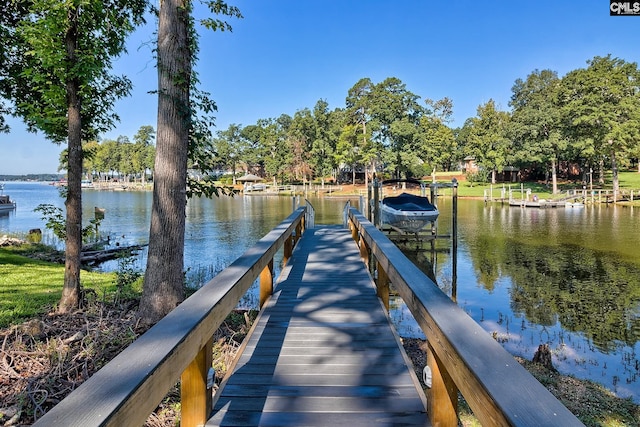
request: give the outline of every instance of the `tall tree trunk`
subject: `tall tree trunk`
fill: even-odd
[[[612,178],[613,190],[614,196],[614,200],[617,200],[619,191],[619,179],[618,168],[617,164],[616,151],[612,149],[611,152],[611,156]]]
[[[599,160],[599,165],[598,163],[599,169],[599,175],[598,180],[600,185],[603,185],[605,181],[604,180],[604,175],[605,177],[604,170],[604,160],[602,156],[601,156]]]
[[[557,164],[556,157],[554,156],[551,161],[552,182],[552,194],[557,194],[558,192],[557,177]]]
[[[82,204],[81,197],[82,163],[83,156],[81,140],[82,136],[81,109],[81,103],[79,97],[79,90],[80,84],[77,78],[72,78],[66,82],[66,91],[68,111],[68,170],[67,195],[65,203],[66,210],[65,270],[63,291],[58,310],[61,313],[66,313],[79,307],[81,302],[80,261],[82,242]],[[66,51],[68,63],[72,66],[77,62],[76,54],[78,37],[77,28],[77,11],[74,7],[68,11],[69,27],[65,36]]]
[[[160,3],[157,47],[159,92],[158,103],[157,148],[154,171],[154,187],[147,264],[139,313],[144,323],[155,323],[167,314],[184,299],[183,283],[187,161],[190,123],[189,106],[189,94],[191,70],[191,59],[188,32],[188,6],[185,0],[165,0]]]
[[[363,144],[362,148],[364,152],[365,151],[367,146],[366,135],[366,120],[363,116]],[[369,179],[367,162],[365,161],[364,160],[365,170],[365,189],[368,188],[369,184]],[[364,112],[363,110],[363,114],[364,116]]]

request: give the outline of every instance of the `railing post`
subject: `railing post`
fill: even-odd
[[[430,388],[427,393],[428,408],[427,409],[432,425],[444,427],[456,427],[458,424],[457,410],[458,390],[455,384],[433,350],[432,346],[428,343],[427,360],[427,365],[431,372],[432,378],[432,383]]]
[[[359,248],[360,254],[364,262],[367,267],[369,266],[369,252],[365,241],[362,235],[360,235],[359,242],[358,244]]]
[[[370,222],[374,222],[372,218],[372,189],[375,184],[375,181],[368,185],[367,189],[366,210],[362,210],[367,213],[367,218]]]
[[[351,235],[353,240],[356,242],[360,241],[359,240],[358,232],[357,228],[351,219],[349,219],[349,227],[351,231]]]
[[[208,384],[208,378],[209,372],[212,367],[212,354],[213,338],[211,338],[199,352],[196,357],[183,372],[181,375],[181,425],[187,427],[202,425],[206,423],[212,409],[212,392],[211,388],[213,384]]]
[[[266,267],[261,271],[260,276],[260,292],[259,303],[260,309],[266,301],[273,293],[273,258]]]
[[[291,257],[293,249],[293,236],[291,235],[285,239],[283,246],[283,265],[286,265],[287,261]]]
[[[382,267],[382,266],[378,260],[377,265],[377,283],[376,281],[377,289],[377,295],[382,301],[387,311],[389,311],[389,281],[388,276],[386,272]]]
[[[377,178],[374,178],[373,184],[374,188],[373,190],[374,196],[373,195],[374,200],[373,205],[373,222],[374,226],[379,227],[381,226],[380,213],[379,200],[380,202],[380,190],[381,186],[379,183]]]
[[[295,246],[300,238],[301,238],[303,226],[302,221],[297,223],[295,230],[294,245]]]

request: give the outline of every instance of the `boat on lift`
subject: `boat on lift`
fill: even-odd
[[[12,210],[16,209],[16,202],[11,200],[12,199],[8,196],[10,195],[5,195],[3,194],[4,190],[4,184],[0,182],[0,212],[8,212]]]
[[[387,225],[398,231],[405,233],[418,233],[428,225],[433,225],[439,216],[439,212],[436,206],[432,204],[426,196],[404,192],[397,196],[386,196],[380,202],[380,218],[383,225]],[[383,185],[394,183],[408,183],[420,185],[421,193],[424,193],[425,186],[420,181],[409,179],[396,179],[383,181]]]

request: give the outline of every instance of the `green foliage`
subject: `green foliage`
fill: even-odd
[[[115,273],[116,279],[117,294],[119,299],[129,299],[140,294],[139,293],[140,289],[134,289],[135,284],[141,285],[142,272],[135,267],[136,257],[126,255],[118,258],[117,263],[118,267]]]
[[[640,137],[640,71],[635,63],[630,63],[618,58],[613,58],[609,55],[605,57],[595,57],[588,62],[589,67],[572,71],[563,78],[559,94],[559,102],[566,125],[565,133],[568,138],[585,141],[592,145],[586,152],[590,154],[589,163],[593,165],[606,159],[611,163],[614,190],[618,190],[618,165],[625,162],[625,156],[639,154],[637,141]]]
[[[473,184],[478,183],[488,183],[490,179],[490,175],[489,171],[485,169],[480,170],[475,172],[467,172],[465,175],[466,180],[469,184],[473,186]]]
[[[243,17],[240,11],[237,7],[228,5],[225,1],[219,0],[210,0],[203,2],[214,15],[219,15],[237,18],[239,19]],[[202,19],[200,22],[204,27],[215,31],[232,31],[231,25],[226,21],[213,17]]]
[[[110,111],[116,100],[130,92],[131,84],[128,79],[109,74],[113,58],[124,52],[124,43],[129,33],[142,22],[147,2],[141,0],[63,1],[38,0],[31,2],[13,2],[18,18],[6,28],[12,38],[14,55],[4,58],[11,61],[4,66],[9,69],[8,78],[1,88],[3,95],[14,103],[15,113],[24,119],[30,130],[40,130],[54,142],[64,142],[67,137],[67,82],[76,80],[80,89],[78,95],[82,102],[82,137],[86,140],[94,139],[98,134],[110,130],[119,117]],[[76,32],[78,49],[71,55],[67,50],[65,39],[74,27]],[[73,27],[70,20],[72,16],[77,20]]]
[[[61,208],[50,204],[40,204],[33,210],[36,212],[40,212],[42,216],[42,219],[46,221],[45,227],[53,232],[55,236],[62,240],[66,240],[66,222]],[[83,241],[86,242],[90,241],[98,236],[98,230],[101,223],[101,218],[93,218],[89,220],[89,225],[82,228]]]
[[[513,113],[509,132],[517,147],[514,157],[519,164],[527,164],[538,163],[548,165],[553,174],[553,192],[557,193],[557,182],[556,178],[558,161],[559,158],[569,158],[567,139],[562,134],[563,129],[557,93],[561,82],[556,73],[550,70],[535,71],[524,80],[517,79],[512,89],[513,93],[510,104],[513,108]]]
[[[307,108],[300,109],[292,119],[260,119],[256,124],[235,130],[241,138],[233,138],[218,132],[219,138],[225,142],[215,150],[219,165],[228,164],[228,154],[236,150],[235,160],[249,170],[263,170],[269,178],[301,180],[302,171],[321,183],[329,167],[366,168],[371,172],[418,176],[426,172],[456,169],[465,156],[474,156],[489,173],[500,172],[507,166],[518,166],[555,177],[561,165],[589,166],[602,159],[611,159],[611,150],[603,151],[608,145],[596,146],[599,140],[596,132],[586,126],[586,122],[569,119],[582,114],[580,110],[601,114],[618,111],[621,116],[614,119],[620,124],[629,117],[639,114],[638,97],[624,101],[626,94],[637,93],[637,78],[634,72],[635,64],[627,64],[620,60],[596,58],[590,64],[592,78],[577,79],[570,73],[561,80],[553,70],[535,70],[524,79],[517,79],[512,88],[511,111],[500,111],[493,100],[479,106],[477,116],[468,119],[462,128],[452,130],[448,125],[454,106],[448,98],[438,100],[424,99],[426,106],[419,106],[420,97],[407,90],[402,81],[392,76],[377,84],[367,78],[360,79],[346,94],[346,107],[329,111],[324,100],[318,101],[312,112]],[[640,145],[632,143],[640,133],[633,128],[640,120],[627,122],[625,145],[613,145],[620,165],[627,165],[640,156]],[[603,76],[608,76],[603,70],[609,70],[629,84],[628,89],[615,91],[611,84],[607,89],[613,95],[598,100],[586,108],[579,107],[580,103],[588,101],[586,95],[608,84],[606,78],[597,80],[595,69]],[[553,193],[559,191],[560,183],[553,178]],[[484,176],[472,177],[471,181],[484,181]],[[332,162],[325,161],[331,151]]]
[[[471,124],[467,148],[470,152],[484,169],[491,171],[492,175],[492,182],[495,182],[495,172],[501,172],[510,161],[509,153],[510,141],[507,135],[510,118],[509,113],[497,109],[495,101],[489,100],[487,103],[478,107],[478,113],[477,117],[471,119]]]
[[[66,224],[60,208],[49,204],[40,204],[33,210],[36,212],[40,212],[42,216],[42,219],[46,221],[45,227],[53,232],[55,236],[62,240],[66,239]]]

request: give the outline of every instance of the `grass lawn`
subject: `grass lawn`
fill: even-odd
[[[63,287],[65,266],[61,264],[35,260],[20,254],[21,248],[1,248],[0,253],[0,328],[5,328],[12,324],[16,324],[55,308],[61,297]],[[116,290],[116,273],[104,273],[81,271],[81,282],[85,289],[94,289],[98,298],[102,298],[106,295],[112,295]]]
[[[452,178],[455,177],[459,180],[458,195],[461,197],[484,197],[485,189],[488,194],[493,186],[493,197],[498,199],[504,186],[507,198],[509,186],[513,190],[520,191],[520,183],[498,183],[493,185],[486,183],[470,183],[459,178],[464,175],[458,173],[446,172],[436,173],[436,181],[443,183],[450,183]],[[636,171],[619,172],[619,180],[621,188],[626,189],[640,190],[640,174]],[[522,184],[525,191],[530,188],[531,194],[535,194],[542,198],[553,198],[551,191],[551,185],[547,186],[544,182],[526,182]],[[560,193],[572,189],[581,189],[582,183],[578,182],[574,182],[560,181],[558,185]],[[609,171],[605,176],[605,185],[601,186],[594,183],[594,188],[612,189],[611,173]],[[439,194],[449,195],[451,190],[447,189],[442,189]]]
[[[629,171],[625,172],[619,172],[619,180],[621,188],[624,188],[636,190],[640,190],[640,174],[636,171]],[[605,184],[610,187],[612,186],[611,179],[611,175],[609,172],[605,178]]]

